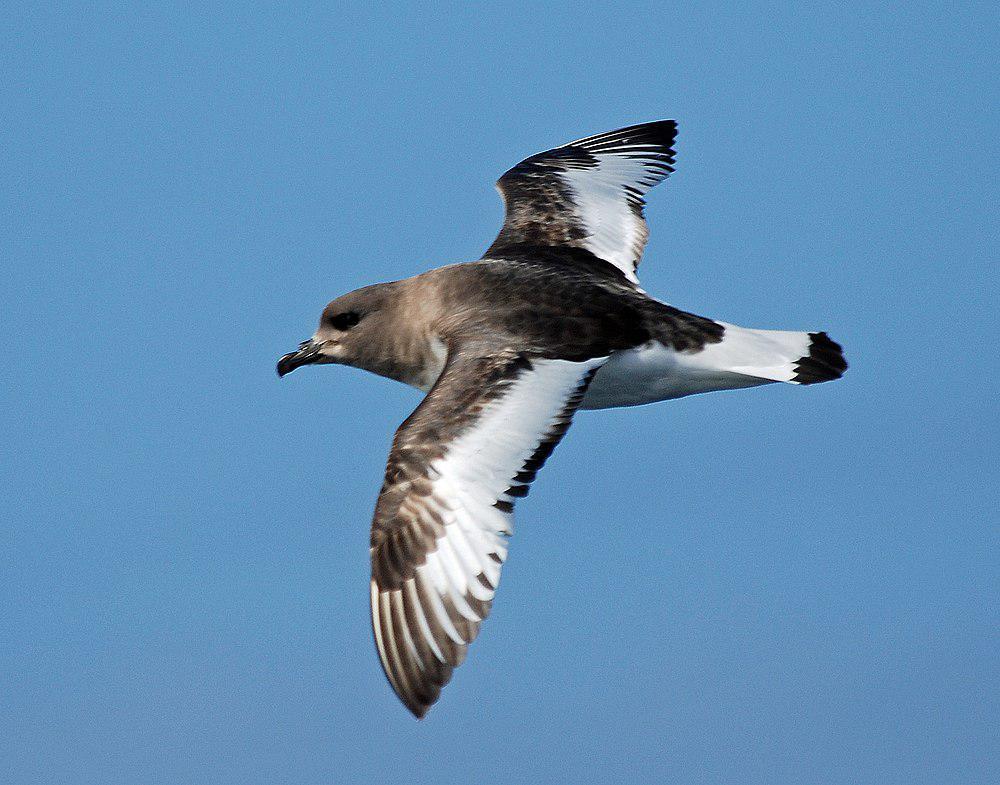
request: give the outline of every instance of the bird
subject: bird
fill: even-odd
[[[674,172],[677,122],[661,119],[591,136],[527,157],[496,182],[506,210],[502,228],[481,259],[439,267],[406,279],[366,286],[335,299],[324,308],[315,334],[277,362],[279,377],[305,365],[334,364],[353,366],[418,388],[427,395],[395,432],[371,527],[370,610],[374,641],[387,681],[416,718],[423,718],[466,655],[491,609],[513,530],[513,510],[568,429],[576,411],[641,405],[695,394],[781,382],[806,386],[840,378],[848,367],[841,347],[825,333],[750,329],[683,311],[649,296],[640,286],[636,271],[649,234],[643,211],[647,192]]]

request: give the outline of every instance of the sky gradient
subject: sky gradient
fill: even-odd
[[[829,7],[550,3],[535,13],[516,5],[353,8],[325,3],[275,7],[201,4],[151,11],[82,5],[8,10],[1,38],[0,250],[6,282],[0,325],[8,353],[0,389],[0,487],[5,488],[0,546],[0,781],[14,783],[734,783],[992,783],[998,775],[998,478],[996,233],[997,7],[857,4],[849,13]],[[368,623],[368,528],[392,432],[420,400],[417,391],[344,367],[305,369],[279,382],[273,363],[312,332],[324,304],[347,290],[479,256],[499,230],[502,208],[492,182],[522,157],[584,135],[667,116],[679,121],[677,173],[649,195],[650,240],[639,275],[647,291],[675,306],[749,327],[828,330],[852,363],[843,381],[809,388],[775,385],[624,410],[582,413],[524,501],[492,617],[435,709],[419,724],[400,705],[381,674]]]

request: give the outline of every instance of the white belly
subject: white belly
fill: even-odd
[[[747,375],[720,368],[717,354],[711,346],[700,352],[691,354],[676,351],[657,342],[652,342],[634,349],[615,353],[595,376],[581,405],[581,409],[597,409],[638,405],[705,392],[755,386],[770,383],[770,380]]]

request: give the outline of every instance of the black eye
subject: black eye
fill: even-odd
[[[351,311],[337,314],[330,319],[330,323],[336,330],[344,331],[357,324],[360,320],[360,315],[356,312]]]

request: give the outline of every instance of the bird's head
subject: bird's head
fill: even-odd
[[[389,330],[387,324],[395,292],[395,283],[386,283],[364,287],[344,295],[329,303],[323,311],[318,328],[313,336],[300,344],[299,349],[282,356],[277,363],[278,376],[283,376],[303,365],[332,363],[348,365],[378,372],[376,366],[379,357],[385,356],[384,347]]]

